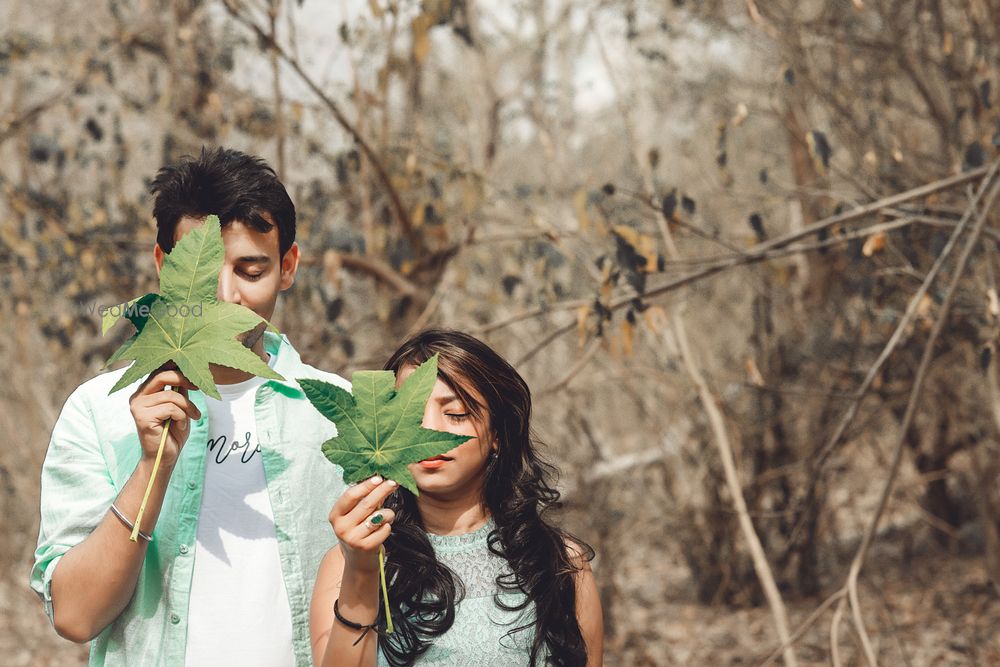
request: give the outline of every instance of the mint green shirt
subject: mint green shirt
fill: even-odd
[[[327,461],[319,449],[322,442],[336,434],[335,426],[314,409],[294,380],[298,377],[316,378],[350,389],[347,380],[304,364],[285,336],[266,332],[264,349],[276,358],[273,367],[286,381],[267,380],[255,393],[255,418],[293,627],[293,647],[297,666],[312,665],[308,620],[310,600],[319,562],[336,541],[327,516],[345,487],[341,469]],[[41,475],[41,514],[39,536],[29,583],[42,599],[47,614],[52,621],[51,579],[62,556],[95,529],[137,466],[141,450],[128,401],[138,383],[109,396],[108,391],[123,373],[123,369],[97,376],[76,389],[67,400],[54,427]],[[196,539],[209,430],[204,394],[194,390],[189,396],[203,414],[202,419],[191,422],[191,432],[174,468],[131,603],[90,645],[90,665],[119,666],[173,666],[184,664],[188,611],[197,601],[190,598]],[[253,610],[234,610],[234,616]]]

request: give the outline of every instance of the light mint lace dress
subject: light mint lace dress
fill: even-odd
[[[525,598],[524,594],[502,592],[496,584],[496,576],[510,571],[506,561],[488,550],[488,535],[496,526],[491,518],[483,527],[471,533],[453,536],[428,535],[438,560],[449,567],[463,582],[466,596],[457,604],[454,625],[443,635],[436,638],[432,646],[416,663],[420,666],[477,667],[485,665],[489,667],[523,667],[529,663],[530,647],[535,638],[532,627],[506,637],[507,632],[533,618],[533,604],[520,612],[502,610],[494,601],[495,595],[507,605],[520,604]],[[378,667],[386,667],[390,664],[380,652],[378,658]]]

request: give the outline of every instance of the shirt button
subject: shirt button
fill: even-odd
[[[196,482],[194,481],[189,481],[187,484],[187,488],[190,490],[194,490],[196,487]]]
[[[179,553],[183,555],[188,553],[189,549],[189,547],[185,544],[183,544],[179,546]]]
[[[170,615],[170,619],[171,623],[177,625],[180,621],[180,616],[175,613],[174,613]]]

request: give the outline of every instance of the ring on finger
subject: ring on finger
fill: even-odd
[[[364,525],[371,531],[378,529],[385,521],[385,515],[381,511],[377,511],[366,519]]]

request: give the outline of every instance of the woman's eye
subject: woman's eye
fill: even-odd
[[[453,422],[458,423],[463,421],[468,418],[468,413],[446,413],[446,417],[447,417]]]

